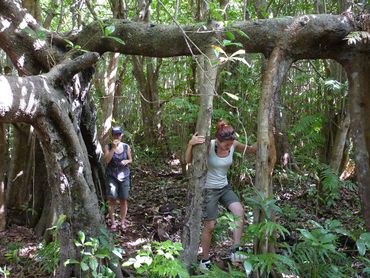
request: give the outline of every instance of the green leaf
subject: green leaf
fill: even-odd
[[[95,256],[100,259],[108,258],[109,256],[110,255],[104,252],[99,252],[101,253],[96,253]]]
[[[246,259],[243,263],[243,264],[245,271],[245,272],[248,277],[251,273],[253,269],[253,267],[251,263],[252,262],[250,262],[247,260]]]
[[[123,45],[125,45],[125,43],[121,38],[113,36],[109,36],[108,38],[112,39],[117,42]]]
[[[223,40],[222,45],[225,46],[231,45],[233,43],[229,40]]]
[[[113,25],[109,25],[111,26],[106,26],[104,29],[104,34],[105,36],[109,36],[111,34],[115,31],[115,26]]]
[[[85,242],[85,233],[81,231],[79,231],[78,234],[80,242],[83,243]]]
[[[81,261],[80,267],[81,265],[81,269],[82,271],[86,271],[90,268],[89,267],[86,263],[82,262]]]
[[[57,221],[56,226],[58,230],[60,229],[62,225],[65,221],[66,219],[66,215],[60,215]]]
[[[92,242],[87,242],[86,241],[85,246],[89,247],[93,247],[94,245],[94,243]]]
[[[67,39],[64,39],[65,42],[67,42],[68,46],[72,48],[73,48],[74,44],[73,42]]]
[[[226,31],[225,33],[226,37],[230,40],[235,40],[235,38],[234,34],[229,31]]]
[[[98,263],[96,259],[94,258],[93,258],[89,260],[89,264],[90,268],[91,269],[95,271],[98,267]]]
[[[357,240],[356,243],[356,245],[360,255],[363,256],[365,255],[366,251],[366,246],[364,242],[360,240]]]
[[[250,39],[248,35],[244,32],[241,30],[237,29],[236,31],[240,36],[245,37],[249,39]]]
[[[170,260],[174,260],[175,259],[171,253],[165,253],[164,255],[166,259]]]
[[[121,259],[122,259],[122,254],[123,250],[118,248],[114,248],[112,251],[112,253]]]
[[[71,264],[79,264],[79,261],[78,261],[74,259],[68,259],[64,262],[64,266]]]
[[[370,246],[370,233],[365,233],[361,234],[359,238],[364,241],[365,244],[369,246]]]
[[[237,42],[232,42],[229,40],[223,40],[222,45],[225,46],[234,46],[243,47],[243,45],[241,43]]]
[[[316,238],[308,231],[304,229],[298,229],[305,238],[312,240],[316,240]]]

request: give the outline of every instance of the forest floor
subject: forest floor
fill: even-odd
[[[187,203],[187,198],[188,186],[187,181],[181,174],[178,169],[171,169],[164,172],[153,171],[153,169],[134,169],[132,184],[134,185],[130,191],[129,204],[127,218],[127,226],[124,230],[118,226],[114,231],[110,227],[110,221],[107,214],[106,219],[107,229],[113,233],[117,246],[124,250],[124,261],[136,256],[138,250],[142,249],[144,245],[152,241],[161,241],[170,240],[174,242],[181,242],[181,234],[184,223],[185,210]],[[37,248],[41,241],[34,235],[33,230],[23,226],[12,225],[5,231],[0,233],[0,267],[6,266],[11,275],[7,277],[51,277],[43,275],[41,270],[37,266],[34,261]],[[224,255],[225,253],[222,247],[230,245],[230,242],[226,241],[219,246],[216,246],[212,255],[216,257],[216,254]],[[117,203],[116,220],[119,224],[119,206]],[[0,277],[4,277],[3,276],[0,269]],[[135,276],[134,272],[130,273]]]
[[[170,168],[162,172],[149,169],[135,169],[133,177],[133,186],[130,195],[126,229],[111,230],[109,220],[106,216],[107,227],[114,235],[118,246],[125,251],[124,261],[136,256],[138,250],[151,241],[161,241],[170,240],[176,242],[182,242],[180,237],[184,223],[185,210],[187,203],[188,181],[180,174],[178,169]],[[282,225],[292,227],[301,227],[309,219],[319,222],[326,218],[340,219],[344,224],[348,223],[350,227],[353,223],[353,215],[359,213],[357,194],[349,192],[342,192],[342,198],[337,207],[325,210],[320,209],[320,215],[317,207],[307,195],[307,188],[297,186],[293,189],[279,185],[276,188],[276,197],[283,210],[284,218],[279,220]],[[7,277],[52,277],[43,275],[34,260],[35,254],[40,241],[34,235],[31,229],[13,225],[4,232],[0,233],[0,268],[6,266],[11,275]],[[231,241],[224,238],[212,247],[212,260],[222,269],[226,269],[229,262],[227,258],[231,245]],[[298,235],[293,232],[290,241],[297,241]],[[135,277],[134,269],[128,269],[128,274]],[[352,212],[345,215],[343,211]]]

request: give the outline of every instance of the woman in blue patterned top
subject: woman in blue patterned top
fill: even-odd
[[[120,203],[120,211],[121,225],[122,229],[126,229],[126,225],[125,221],[128,208],[128,200],[130,185],[130,170],[127,164],[132,163],[132,158],[130,146],[127,144],[122,142],[123,132],[120,127],[112,127],[112,142],[104,147],[104,159],[107,164],[106,169],[106,193],[109,203],[109,215],[111,222],[111,227],[114,231],[117,226],[114,214],[116,202],[118,199]]]

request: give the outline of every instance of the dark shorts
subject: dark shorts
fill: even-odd
[[[106,196],[109,198],[117,200],[117,199],[122,200],[127,200],[129,196],[130,184],[130,179],[125,179],[124,181],[120,181],[112,177],[107,177],[106,182]]]
[[[220,189],[204,189],[203,194],[204,194],[203,211],[203,219],[206,220],[213,220],[217,219],[218,215],[218,204],[219,202],[227,209],[229,205],[235,202],[240,202],[239,198],[238,197],[232,190],[231,186],[229,185],[228,185]]]

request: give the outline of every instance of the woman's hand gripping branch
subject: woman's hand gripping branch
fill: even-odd
[[[192,161],[192,150],[193,146],[200,144],[203,144],[205,141],[205,136],[200,135],[199,136],[197,132],[194,134],[193,134],[191,139],[189,140],[185,154],[185,159],[186,163],[191,163]]]

